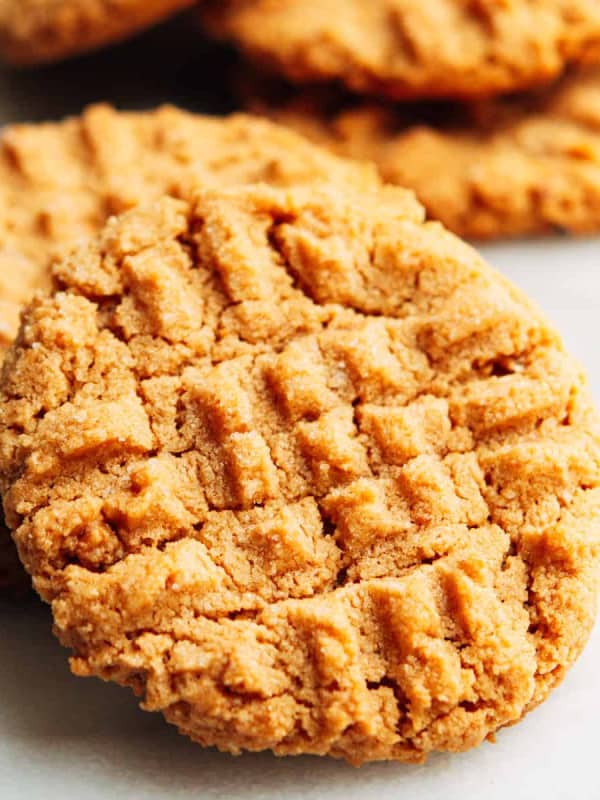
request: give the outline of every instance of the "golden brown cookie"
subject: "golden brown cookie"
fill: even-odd
[[[146,113],[122,113],[105,106],[93,106],[79,117],[60,123],[13,126],[5,130],[0,143],[0,357],[16,334],[20,309],[36,289],[49,286],[49,267],[51,259],[77,242],[91,237],[103,224],[107,217],[146,200],[168,193],[189,198],[200,185],[226,185],[259,180],[282,186],[330,177],[366,188],[377,183],[374,169],[338,159],[282,127],[243,114],[221,119],[192,115],[169,106]],[[9,552],[8,561],[0,554],[0,571],[5,574],[0,586],[10,582],[15,558]]]
[[[260,106],[262,111],[340,154],[373,161],[386,181],[413,188],[430,215],[460,235],[480,239],[542,233],[558,229],[579,234],[600,231],[600,69],[588,68],[569,75],[557,83],[538,92],[453,106],[425,107],[387,106],[354,101],[340,108],[340,97],[304,94],[282,106]],[[258,108],[255,97],[250,103]]]
[[[339,81],[356,91],[378,94],[395,99],[430,97],[478,97],[525,88],[558,75],[567,64],[597,56],[600,43],[600,4],[595,0],[475,0],[471,2],[452,0],[244,0],[210,0],[201,10],[208,30],[220,38],[231,40],[256,60],[296,82]]]
[[[118,112],[106,105],[87,108],[82,116],[57,123],[12,126],[5,130],[0,141],[0,350],[7,348],[17,329],[19,310],[35,289],[48,286],[50,260],[78,241],[92,236],[109,216],[166,193],[189,199],[197,187],[259,181],[285,186],[328,177],[366,187],[377,182],[372,168],[339,159],[279,125],[245,115],[217,118],[191,114],[171,107],[138,113]]]
[[[60,60],[119,41],[159,22],[176,12],[193,4],[195,0],[0,0],[0,56],[6,60],[16,65],[29,65]]]
[[[0,400],[0,473],[7,518],[37,590],[52,606],[57,635],[73,651],[72,669],[133,687],[148,710],[159,710],[193,740],[229,751],[272,749],[278,754],[327,753],[356,763],[383,758],[420,761],[432,750],[465,750],[521,717],[556,685],[584,646],[595,615],[600,540],[600,435],[584,378],[556,335],[521,293],[437,223],[424,223],[410,195],[392,187],[367,195],[336,183],[287,189],[258,186],[203,193],[193,205],[169,199],[110,220],[98,239],[54,266],[55,292],[29,305],[16,343],[7,357]]]

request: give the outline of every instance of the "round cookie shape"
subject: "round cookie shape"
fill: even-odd
[[[51,604],[58,637],[73,653],[72,670],[130,685],[148,710],[159,710],[193,740],[230,751],[273,749],[278,754],[327,753],[356,763],[387,758],[421,762],[431,750],[466,750],[520,717],[557,685],[586,642],[595,614],[599,556],[600,458],[599,423],[581,372],[532,303],[438,223],[425,223],[403,191],[389,187],[368,195],[325,184],[288,189],[254,186],[202,193],[192,205],[169,198],[110,220],[98,238],[54,267],[55,292],[31,302],[5,364],[0,401],[0,473],[7,520],[36,590]]]
[[[219,37],[233,42],[254,59],[296,82],[340,81],[354,91],[401,99],[427,97],[481,97],[525,88],[558,75],[568,63],[591,59],[600,45],[600,8],[595,0],[529,0],[458,2],[454,0],[369,0],[211,0],[199,10],[209,31]]]
[[[0,56],[14,65],[32,65],[56,61],[80,54],[117,42],[160,22],[177,12],[192,5],[195,0],[0,0]]]
[[[372,168],[336,158],[288,129],[242,113],[223,118],[196,115],[168,106],[147,112],[119,112],[106,105],[96,105],[86,109],[81,116],[56,123],[13,125],[4,130],[0,142],[0,355],[16,335],[20,310],[35,290],[49,286],[50,261],[75,244],[94,235],[109,216],[166,194],[189,199],[199,186],[222,186],[261,181],[280,186],[306,183],[318,179],[340,180],[367,189],[378,182]]]
[[[600,230],[600,70],[594,66],[574,71],[544,90],[500,98],[438,107],[433,121],[427,121],[435,107],[398,105],[392,106],[355,100],[344,105],[319,92],[300,92],[282,104],[266,102],[259,106],[261,111],[341,155],[374,161],[384,180],[413,189],[431,216],[459,235],[479,239],[539,234],[559,230],[582,235]]]

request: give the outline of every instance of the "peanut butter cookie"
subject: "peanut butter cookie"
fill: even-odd
[[[145,200],[168,194],[188,199],[198,187],[260,181],[283,186],[330,177],[366,187],[377,182],[374,169],[339,159],[281,126],[245,114],[219,118],[191,114],[172,107],[137,113],[119,112],[103,104],[88,108],[81,116],[58,123],[15,125],[6,129],[0,140],[0,351],[7,347],[17,330],[19,310],[35,289],[48,286],[50,260],[76,243],[93,235],[110,215],[117,214]]]
[[[481,239],[542,233],[558,230],[581,234],[600,231],[600,69],[589,68],[577,71],[544,90],[504,98],[453,105],[403,107],[351,101],[342,107],[334,94],[304,93],[282,106],[258,104],[254,95],[251,105],[340,154],[373,161],[386,181],[413,188],[430,215],[461,236]]]
[[[278,754],[325,753],[355,762],[389,758],[420,762],[432,750],[460,751],[476,745],[544,699],[583,648],[595,615],[600,531],[600,443],[598,423],[583,376],[554,332],[522,294],[437,223],[425,223],[411,196],[394,187],[368,194],[329,184],[287,189],[255,186],[203,193],[191,204],[169,198],[110,220],[98,239],[54,266],[55,292],[31,302],[5,364],[0,402],[0,473],[8,522],[38,592],[52,606],[57,636],[72,652],[72,669],[132,687],[148,710],[157,710],[199,743],[231,751],[272,749]]]
[[[212,0],[200,9],[209,31],[221,38],[230,40],[255,59],[296,82],[339,81],[356,91],[382,95],[394,99],[429,97],[478,97],[522,89],[558,75],[567,64],[600,55],[600,6],[596,0],[475,0],[469,3],[464,0],[324,0]]]
[[[316,147],[289,130],[263,120],[242,115],[221,119],[192,115],[169,106],[147,113],[122,113],[105,106],[93,106],[79,117],[60,123],[13,126],[5,130],[0,142],[0,358],[17,331],[20,309],[36,289],[48,288],[51,260],[78,241],[90,238],[103,224],[107,217],[149,199],[166,193],[189,198],[198,186],[235,184],[240,182],[263,181],[282,186],[330,177],[366,188],[378,183],[374,169],[342,160]],[[16,559],[7,544],[0,547],[0,594],[15,576],[14,584],[21,584],[21,572],[14,569]],[[0,538],[7,536],[0,527]]]
[[[194,0],[0,0],[0,56],[13,64],[26,65],[55,61],[86,52],[116,42],[157,23],[183,8],[193,5]]]

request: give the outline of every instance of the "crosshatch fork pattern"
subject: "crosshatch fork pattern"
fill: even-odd
[[[0,292],[0,350],[5,351],[16,334],[20,309],[37,289],[49,287],[51,260],[97,233],[108,217],[165,194],[190,200],[198,186],[228,186],[261,181],[280,186],[333,178],[364,187],[376,182],[374,172],[368,167],[333,157],[285,128],[251,116],[236,114],[226,118],[213,118],[166,106],[148,112],[121,112],[103,104],[87,107],[81,115],[56,123],[12,125],[5,129],[0,140]]]
[[[102,104],[87,107],[81,115],[55,123],[13,125],[3,130],[0,147],[0,356],[4,354],[17,333],[20,310],[37,290],[49,288],[51,262],[75,245],[87,240],[103,226],[108,217],[165,194],[191,199],[198,187],[233,185],[260,181],[281,186],[334,178],[367,189],[378,183],[373,168],[333,157],[283,127],[241,113],[220,119],[188,113],[168,105],[148,112],[121,112]],[[25,592],[28,585],[10,545],[0,548],[0,590],[4,595]]]
[[[600,38],[600,11],[594,0],[513,0],[509,2],[430,0],[426,5],[410,0],[326,0],[320,3],[313,0],[207,0],[198,11],[211,33],[234,44],[261,65],[300,84],[339,82],[358,94],[404,100],[408,98],[445,97],[452,98],[488,97],[537,85],[561,73],[570,64],[594,59]]]
[[[278,191],[264,186],[202,194],[192,206],[170,199],[110,221],[97,241],[54,266],[55,293],[30,305],[5,369],[0,452],[7,519],[36,588],[53,607],[58,638],[73,650],[72,669],[127,684],[192,738],[230,750],[273,748],[278,753],[331,753],[356,763],[381,757],[420,761],[431,749],[465,750],[519,717],[545,697],[582,649],[594,618],[598,548],[599,452],[596,420],[582,374],[534,307],[471,250],[434,223],[425,224],[404,192],[392,188],[363,196],[327,185]]]
[[[335,92],[300,90],[283,103],[270,101],[264,88],[256,78],[244,101],[246,105],[299,132],[344,157],[373,160],[385,181],[413,189],[431,216],[462,237],[484,239],[524,236],[561,230],[580,234],[593,233],[599,230],[600,182],[598,155],[600,147],[600,68],[594,66],[568,71],[560,80],[535,92],[452,105],[451,120],[429,122],[422,106],[386,105],[355,99],[342,103]]]

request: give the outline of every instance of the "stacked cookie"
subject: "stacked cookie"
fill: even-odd
[[[337,83],[354,93],[346,96],[340,91],[295,90],[286,102],[258,103],[258,108],[343,154],[375,161],[385,179],[414,189],[430,214],[460,235],[479,238],[522,235],[557,230],[582,233],[600,230],[600,68],[581,67],[581,63],[598,61],[600,38],[600,7],[595,0],[519,0],[510,3],[396,0],[313,0],[285,0],[281,2],[241,0],[208,2],[203,15],[211,32],[233,42],[258,63],[300,85]],[[436,99],[433,104],[407,105],[406,100]],[[249,97],[251,107],[257,107],[256,90]]]
[[[593,229],[599,121],[594,72],[572,72],[556,87],[518,100],[467,100],[452,131],[413,126],[417,109],[374,101],[345,110],[337,90],[307,94],[269,112],[318,140],[317,145],[280,124],[249,115],[212,119],[170,108],[130,114],[99,105],[61,123],[15,126],[4,132],[0,153],[1,326],[5,356],[0,383],[0,487],[8,526],[37,593],[51,606],[58,638],[70,651],[73,672],[119,682],[194,740],[230,752],[270,749],[279,754],[329,754],[357,764],[382,758],[421,762],[432,750],[465,750],[522,718],[554,689],[584,647],[595,617],[600,556],[600,426],[584,377],[536,306],[424,210],[402,183],[416,187],[430,212],[464,233],[487,236],[561,227]],[[464,98],[523,88],[592,55],[600,40],[596,2],[527,2],[475,4],[387,2],[205,2],[207,28],[297,81],[333,80],[395,101],[437,94]],[[103,3],[32,1],[27,25],[9,0],[2,7],[5,50],[23,62],[58,57],[144,25],[177,4],[127,2],[106,37],[101,29]]]
[[[232,44],[270,74],[284,77],[296,86],[276,98],[256,81],[244,100],[249,111],[257,110],[301,131],[339,154],[375,162],[385,180],[415,189],[430,215],[460,235],[479,239],[540,233],[557,230],[585,233],[600,229],[600,71],[600,8],[595,0],[517,0],[509,3],[444,0],[351,0],[203,0],[196,15],[205,32]],[[194,4],[193,0],[117,0],[4,0],[0,5],[0,53],[13,64],[30,65],[65,58],[113,42]],[[317,85],[330,87],[324,92],[313,88]]]

